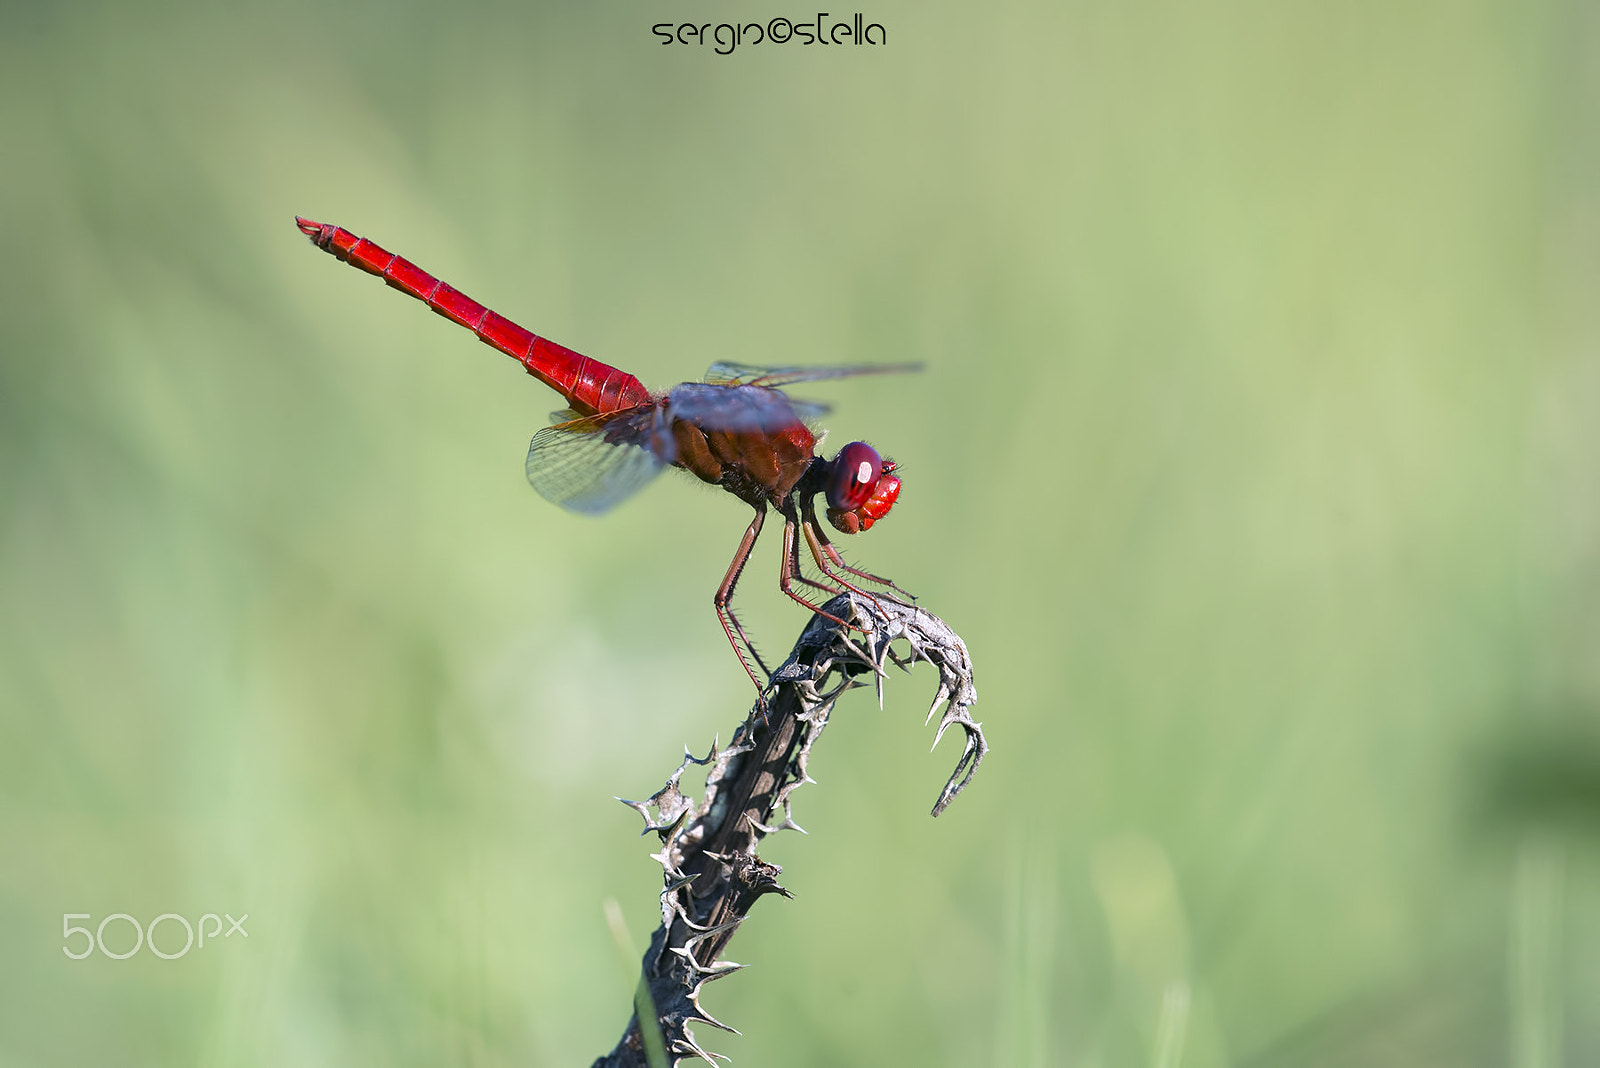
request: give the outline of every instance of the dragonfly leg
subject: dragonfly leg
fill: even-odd
[[[823,557],[814,524],[801,522],[801,530],[809,545],[814,561],[827,579],[837,583],[843,588],[866,598],[882,612],[882,606],[875,595],[833,572]]]
[[[841,626],[862,629],[859,625],[836,617],[795,590],[792,584],[795,580],[832,594],[837,593],[837,589],[812,580],[800,573],[798,565],[798,546],[795,538],[796,518],[792,504],[786,508],[779,585],[782,592],[793,600],[817,614]]]
[[[784,544],[785,551],[788,562],[788,573],[791,578],[827,594],[830,598],[841,592],[842,587],[813,579],[804,573],[800,553],[800,541],[794,537],[794,525],[786,518]]]
[[[845,572],[860,579],[883,586],[914,602],[914,596],[896,585],[893,581],[849,565],[828,538],[817,521],[813,507],[807,501],[802,510],[801,526],[813,557],[819,569],[826,578],[852,591],[871,597],[870,593],[859,588],[836,573],[835,569]]]
[[[765,692],[766,684],[754,668],[759,667],[762,675],[770,677],[771,672],[762,660],[731,608],[731,601],[735,586],[748,559],[764,522],[765,507],[757,510],[755,516],[746,531],[723,579],[714,596],[714,605],[726,635],[741,663],[760,694]]]

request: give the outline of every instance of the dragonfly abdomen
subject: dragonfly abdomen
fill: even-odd
[[[605,413],[650,402],[650,393],[636,377],[539,336],[491,310],[408,261],[340,227],[296,217],[300,229],[319,247],[353,266],[383,279],[389,285],[422,301],[439,314],[474,332],[481,340],[521,362],[529,373],[560,393],[579,414]]]

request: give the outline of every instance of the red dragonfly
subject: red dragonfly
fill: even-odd
[[[850,442],[830,460],[813,454],[818,440],[807,424],[828,408],[788,397],[779,387],[800,382],[920,370],[919,364],[760,368],[725,362],[713,364],[703,382],[681,384],[662,393],[651,393],[636,377],[538,336],[481,305],[407,261],[344,229],[296,217],[298,227],[316,246],[417,299],[523,364],[527,372],[563,395],[569,406],[533,436],[526,460],[527,479],[544,498],[579,513],[600,514],[640,489],[667,466],[676,466],[739,497],[756,511],[713,598],[720,622],[744,669],[762,694],[770,673],[731,608],[733,591],[760,532],[769,505],[785,518],[779,589],[809,610],[835,619],[796,588],[795,583],[833,595],[844,588],[871,597],[851,580],[862,580],[907,597],[893,582],[848,565],[817,522],[813,500],[820,493],[826,498],[828,520],[841,533],[865,531],[890,510],[902,487],[895,463],[864,442]],[[798,530],[826,581],[818,582],[801,572]]]

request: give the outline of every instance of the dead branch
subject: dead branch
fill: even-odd
[[[669,1063],[693,1056],[715,1063],[689,1029],[695,1022],[733,1031],[706,1013],[698,1001],[705,983],[743,967],[719,957],[755,902],[767,893],[789,894],[776,882],[781,869],[760,860],[754,849],[763,835],[785,828],[801,829],[792,819],[791,793],[809,780],[805,769],[838,697],[870,676],[880,696],[889,663],[907,670],[918,661],[927,661],[940,672],[940,686],[927,718],[945,706],[934,745],[953,724],[965,731],[965,749],[931,811],[935,817],[967,786],[988,749],[982,733],[968,712],[977,698],[966,645],[944,622],[923,609],[884,598],[874,600],[845,593],[825,605],[827,613],[857,623],[861,629],[846,628],[820,615],[812,617],[787,661],[775,672],[765,715],[754,713],[734,732],[731,744],[698,760],[688,753],[662,789],[643,802],[628,802],[660,838],[663,848],[653,856],[666,871],[661,899],[662,920],[643,959],[642,981],[655,1010]],[[648,1062],[636,1010],[618,1047],[594,1063],[595,1068],[646,1068]],[[679,779],[690,763],[709,767],[703,797],[697,805],[679,790]]]

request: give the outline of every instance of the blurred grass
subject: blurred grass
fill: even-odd
[[[887,49],[662,50],[647,31],[659,19],[746,16],[748,9],[187,5],[0,8],[0,225],[11,236],[0,287],[0,1064],[582,1064],[616,1041],[631,994],[597,904],[615,896],[635,932],[654,926],[654,868],[615,796],[654,790],[681,746],[727,734],[749,697],[707,603],[745,520],[735,501],[671,478],[599,523],[564,515],[521,485],[521,452],[556,399],[450,325],[314,251],[291,226],[297,212],[369,235],[535,330],[666,386],[721,358],[768,364],[926,359],[926,375],[827,386],[833,445],[865,435],[905,465],[907,489],[893,516],[849,549],[919,593],[970,642],[995,752],[972,790],[939,822],[924,815],[953,753],[919,756],[928,678],[895,681],[881,716],[865,697],[842,706],[796,815],[812,835],[771,843],[791,890],[734,941],[733,957],[758,965],[708,993],[710,1010],[746,1033],[711,1043],[754,1064],[1586,1064],[1600,1053],[1595,807],[1597,443],[1600,23],[1584,5],[1024,4],[977,10],[894,3],[865,12],[889,28]],[[58,914],[250,912],[250,935],[173,961],[60,957]],[[749,626],[776,652],[803,622],[772,589],[769,545],[740,591]]]

